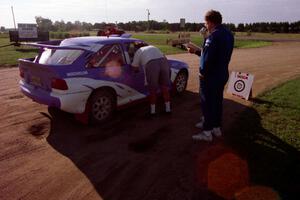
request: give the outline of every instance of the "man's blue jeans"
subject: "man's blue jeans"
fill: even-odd
[[[221,127],[222,118],[223,104],[223,93],[225,84],[221,82],[212,80],[200,80],[200,94],[201,106],[204,118],[204,121],[203,130],[211,130],[215,127]]]

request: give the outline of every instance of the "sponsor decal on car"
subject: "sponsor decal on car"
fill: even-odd
[[[86,71],[81,71],[77,72],[73,72],[67,73],[68,78],[70,76],[79,76],[86,75],[89,73]]]

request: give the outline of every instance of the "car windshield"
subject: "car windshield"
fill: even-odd
[[[82,50],[64,49],[51,49],[45,48],[41,55],[41,56],[38,62],[41,64],[56,65],[68,65],[73,63],[83,52]]]

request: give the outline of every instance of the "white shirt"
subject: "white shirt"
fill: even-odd
[[[153,46],[149,45],[150,46],[145,46],[138,49],[135,54],[134,57],[132,64],[132,66],[137,67],[141,66],[145,66],[150,60],[158,59],[159,58],[163,58],[164,56],[164,54],[157,48]]]

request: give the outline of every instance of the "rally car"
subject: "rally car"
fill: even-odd
[[[142,65],[139,71],[133,70],[131,64],[134,54],[132,50],[140,44],[147,45],[144,41],[132,38],[127,35],[116,37],[85,37],[71,38],[60,41],[51,41],[48,43],[34,43],[29,45],[34,46],[39,48],[39,53],[35,58],[19,59],[19,67],[21,79],[19,83],[22,93],[36,102],[60,109],[70,113],[86,115],[89,122],[96,123],[101,123],[107,120],[112,116],[115,109],[132,103],[147,97],[149,92],[145,83],[145,77]],[[171,67],[170,74],[170,87],[178,93],[182,93],[186,89],[188,78],[188,64],[177,60],[168,60]]]

